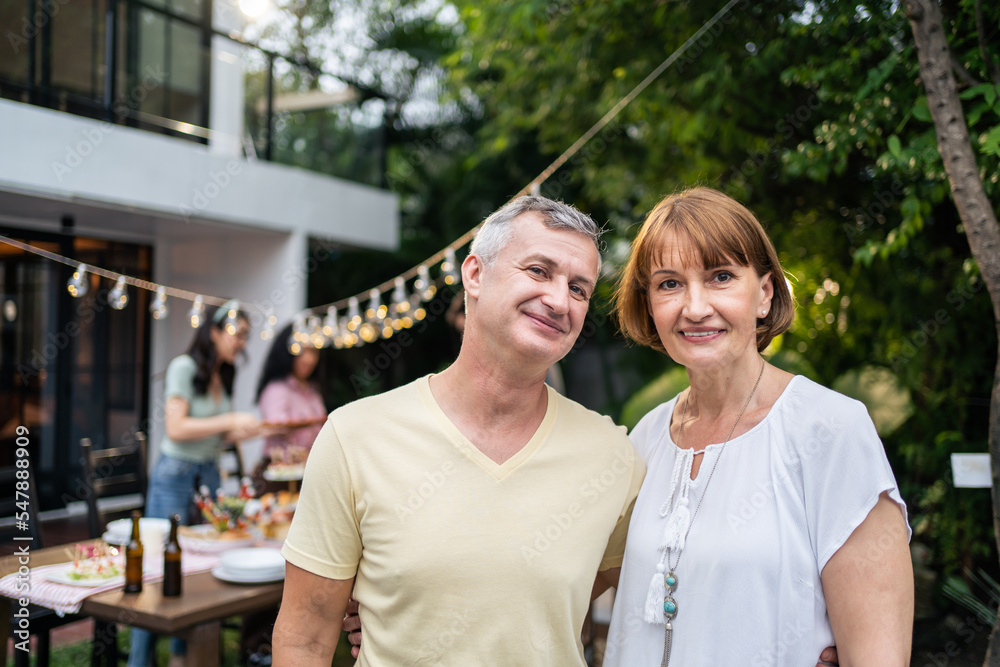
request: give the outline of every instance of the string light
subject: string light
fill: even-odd
[[[428,312],[420,305],[429,301],[436,295],[437,287],[430,278],[428,266],[442,260],[441,279],[447,285],[459,285],[460,277],[455,252],[472,240],[482,223],[455,240],[446,248],[387,283],[372,290],[378,292],[416,277],[409,300],[397,298],[394,290],[392,302],[402,316],[397,318],[395,313],[389,318],[392,327],[382,326],[382,333],[388,336],[394,331],[412,326],[414,320],[423,320]],[[534,179],[511,198],[512,200],[526,194],[538,194],[542,184],[627,106],[736,4],[736,0],[729,0],[726,5],[619,101]],[[364,324],[373,325],[362,321],[357,295],[328,305],[336,315],[336,308],[348,306],[348,314],[338,325],[335,315],[330,320],[334,345],[338,347],[350,347],[364,343],[356,333]],[[159,286],[144,280],[129,277],[127,282],[139,288],[176,297],[195,301],[188,315],[193,327],[199,326],[204,314],[204,297],[178,288]],[[75,260],[0,235],[1,242],[70,266],[76,264]],[[81,262],[66,286],[73,297],[81,297],[87,293],[86,268]],[[118,278],[127,302],[124,285],[125,276],[91,266],[91,272],[106,278]],[[269,314],[260,338],[266,340],[273,336],[273,328],[277,321],[273,314]],[[208,302],[218,306],[225,300],[208,297]],[[370,331],[366,329],[364,339],[373,338]],[[380,305],[386,312],[378,317],[385,318],[388,309]]]
[[[224,330],[230,335],[234,336],[237,334],[239,325],[238,316],[238,308],[234,307],[230,307],[227,312],[224,321]]]
[[[87,294],[89,287],[89,282],[86,278],[85,264],[80,263],[72,275],[67,284],[67,289],[72,296],[78,298],[82,297]]]
[[[436,287],[430,277],[429,270],[426,265],[421,265],[418,269],[417,278],[414,283],[414,289],[422,301],[428,301],[432,299],[436,292]]]
[[[313,316],[309,318],[308,327],[310,334],[309,340],[312,346],[317,349],[322,349],[326,346],[327,340],[323,333],[323,328],[321,322],[321,318],[317,316]]]
[[[169,311],[166,301],[166,292],[164,287],[161,286],[157,288],[156,297],[150,306],[150,311],[154,319],[161,320],[165,318]]]
[[[274,314],[272,309],[269,307],[265,309],[264,324],[260,333],[260,340],[267,341],[274,337],[274,330],[277,323],[277,318]]]
[[[410,309],[410,304],[408,296],[406,292],[405,283],[402,277],[398,277],[394,281],[395,285],[392,297],[392,309],[393,313],[398,314],[404,313]]]
[[[360,312],[360,306],[357,297],[350,297],[348,305],[348,312],[347,316],[348,320],[347,325],[347,329],[351,332],[356,332],[361,324],[362,320]]]
[[[336,307],[332,306],[327,309],[327,313],[323,321],[323,334],[329,341],[333,342],[335,337],[339,334],[339,327],[337,311]]]
[[[449,285],[457,284],[459,280],[459,276],[457,266],[457,262],[454,249],[450,247],[445,250],[445,259],[441,266],[442,275],[445,283]]]
[[[204,305],[202,295],[197,295],[191,308],[188,313],[188,317],[192,328],[196,328],[200,327],[204,314]]]
[[[369,292],[369,302],[365,313],[367,321],[375,325],[380,324],[387,314],[388,310],[381,302],[381,295],[378,290],[374,289]]]
[[[125,282],[125,276],[118,277],[113,288],[108,295],[108,303],[113,309],[120,310],[124,309],[127,304],[129,299]]]
[[[309,335],[306,329],[306,316],[300,312],[293,319],[293,324],[292,331],[287,342],[288,350],[292,355],[297,356],[302,352],[304,346],[309,340]]]

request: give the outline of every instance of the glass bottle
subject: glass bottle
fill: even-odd
[[[132,512],[132,535],[126,546],[126,552],[125,593],[139,593],[142,589],[143,546],[140,535],[140,512],[136,510]]]
[[[182,572],[181,563],[182,551],[178,539],[179,515],[175,514],[170,519],[170,530],[169,539],[164,547],[164,575],[162,587],[162,596],[167,597],[180,596],[182,591]]]

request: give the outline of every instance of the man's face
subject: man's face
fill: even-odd
[[[474,316],[480,337],[497,351],[509,350],[513,356],[529,359],[547,367],[565,356],[571,349],[581,330],[598,275],[599,255],[592,241],[580,233],[546,228],[539,213],[528,212],[511,221],[512,237],[492,265],[483,267],[477,256],[470,256],[463,267],[465,281],[470,297],[476,299],[474,311],[470,310],[470,327]]]

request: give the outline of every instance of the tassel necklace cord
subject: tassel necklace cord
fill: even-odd
[[[660,667],[668,667],[672,645],[672,621],[676,617],[678,609],[673,594],[679,582],[675,573],[683,554],[683,548],[677,548],[677,561],[670,563],[673,549],[667,546],[658,568],[661,573],[664,561],[668,570],[662,575],[665,594],[663,606],[664,624],[664,651]],[[761,365],[757,380],[724,441],[710,471],[704,488],[686,529],[680,544],[685,544],[714,474],[725,448],[757,390],[761,382],[765,365],[764,359],[761,357]],[[680,447],[689,400],[686,399],[683,406],[676,445]],[[678,486],[672,485],[670,505],[673,508],[678,492]]]

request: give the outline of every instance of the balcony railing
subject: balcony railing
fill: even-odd
[[[210,0],[186,0],[170,5],[188,10],[167,9],[152,0],[19,0],[0,4],[0,24],[13,27],[9,53],[0,56],[0,97],[206,144],[227,143],[251,157],[294,166],[379,187],[385,187],[386,118],[384,101],[369,91],[359,91],[338,78],[243,40],[238,34],[215,27]]]

